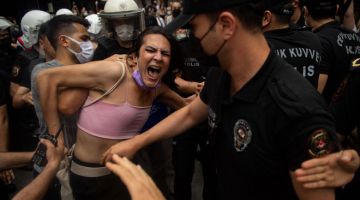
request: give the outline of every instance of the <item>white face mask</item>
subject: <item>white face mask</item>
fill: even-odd
[[[131,25],[124,24],[119,26],[118,25],[115,29],[115,33],[116,32],[118,38],[122,41],[131,41],[133,39],[134,27]]]
[[[85,63],[91,61],[93,57],[94,53],[94,49],[92,44],[90,40],[84,42],[80,42],[68,36],[64,36],[66,37],[75,43],[79,45],[81,50],[78,54],[78,52],[76,52],[70,48],[67,48],[69,51],[75,55],[79,62],[80,63]]]

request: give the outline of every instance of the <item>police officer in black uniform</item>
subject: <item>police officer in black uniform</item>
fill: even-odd
[[[264,14],[263,30],[264,30],[266,39],[269,41],[271,47],[276,53],[280,57],[290,64],[305,78],[316,88],[319,76],[319,71],[321,63],[321,45],[317,36],[310,31],[300,28],[296,29],[290,28],[290,20],[293,13],[293,7],[292,0],[277,0],[273,1],[269,0],[264,0],[265,11]]]
[[[212,147],[214,154],[219,195],[217,199],[298,199],[305,199],[334,198],[334,191],[329,188],[321,190],[305,190],[300,183],[294,180],[294,170],[299,167],[304,160],[315,157],[325,155],[333,150],[332,140],[335,136],[335,126],[333,118],[327,110],[327,106],[318,93],[304,78],[283,60],[272,52],[262,32],[262,19],[264,11],[257,0],[184,0],[184,13],[176,19],[180,26],[189,21],[193,29],[195,37],[199,38],[204,51],[207,55],[216,55],[219,60],[220,68],[210,70],[206,78],[206,82],[200,96],[191,103],[174,113],[146,132],[133,138],[114,145],[108,152],[107,159],[114,153],[124,156],[130,156],[140,148],[156,140],[177,135],[200,123],[207,118],[210,129]]]
[[[17,151],[29,151],[34,150],[38,141],[33,135],[38,126],[38,122],[33,105],[28,104],[20,106],[14,106],[17,104],[13,103],[14,107],[14,112],[15,118],[11,122],[14,128],[14,132],[10,135],[10,139],[11,149]],[[15,96],[18,89],[22,87],[21,85],[26,85],[24,81],[29,79],[31,71],[29,72],[30,63],[39,58],[38,46],[34,45],[32,49],[20,51],[17,56],[12,71],[12,78],[11,83],[13,86],[16,85],[16,87],[11,87],[16,90],[13,93],[13,101],[15,100]]]
[[[327,102],[330,103],[332,97],[339,86],[349,72],[351,59],[352,60],[360,56],[360,38],[356,33],[341,26],[339,22],[335,21],[335,17],[337,9],[337,0],[305,0],[305,18],[308,25],[312,27],[313,32],[319,37],[322,47],[322,68],[320,69],[319,86],[319,90],[322,94]]]
[[[356,58],[358,59],[353,60],[352,65],[351,72],[345,79],[334,96],[330,105],[330,109],[335,118],[336,122],[336,128],[337,132],[343,136],[345,145],[356,150],[360,152],[360,108],[360,64],[360,58]],[[341,189],[337,189],[337,199],[344,200],[354,200],[360,198],[360,193],[359,189],[360,185],[360,171],[358,170],[355,174],[355,176],[352,181]]]
[[[42,23],[39,29],[38,38],[38,43],[31,49],[36,49],[36,51],[30,51],[35,53],[28,53],[26,50],[20,53],[22,60],[24,60],[24,63],[20,64],[21,66],[18,77],[16,78],[16,82],[19,86],[16,92],[13,97],[13,106],[18,109],[19,112],[23,112],[27,114],[27,116],[22,123],[23,128],[26,130],[16,137],[14,139],[18,145],[17,149],[17,150],[32,151],[36,146],[38,142],[35,131],[39,127],[38,122],[34,107],[32,98],[31,85],[31,73],[36,65],[54,59],[56,53],[46,37],[47,23]],[[29,57],[34,54],[39,57]],[[18,149],[19,147],[22,149]]]
[[[7,151],[9,141],[7,140],[10,134],[8,133],[12,133],[14,128],[13,126],[9,127],[9,122],[14,118],[13,111],[11,104],[10,90],[11,70],[14,63],[15,58],[17,54],[17,50],[11,46],[11,29],[13,25],[11,22],[4,18],[0,17],[1,26],[0,29],[0,99],[1,115],[1,119],[3,123],[0,127],[1,131],[7,135],[2,135],[0,140],[2,144],[0,147],[0,151]],[[1,178],[0,181],[0,199],[9,199],[9,193],[14,192],[15,186],[14,184],[5,184]],[[11,169],[0,171],[2,177],[6,176],[10,173],[13,173]]]
[[[172,157],[175,174],[174,181],[174,200],[184,200],[191,199],[192,193],[192,183],[195,166],[195,159],[197,159],[201,162],[202,170],[202,176],[204,184],[203,189],[203,200],[215,199],[216,195],[216,183],[214,169],[213,171],[209,153],[207,127],[206,121],[189,130],[185,133],[174,138],[173,139],[173,152]],[[176,91],[185,98],[195,94],[199,94],[203,86],[209,68],[216,65],[209,57],[205,55],[197,38],[196,39],[189,29],[179,29],[175,31],[175,36],[182,50],[184,58],[184,65],[180,74],[175,80],[175,82],[178,86]],[[171,23],[164,28],[169,32],[173,32]],[[190,27],[187,24],[184,28]]]

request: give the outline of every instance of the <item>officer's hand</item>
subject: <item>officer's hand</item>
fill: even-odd
[[[162,194],[153,181],[146,172],[142,169],[140,165],[135,165],[130,161],[126,158],[121,158],[115,154],[111,157],[113,162],[106,162],[106,167],[119,176],[128,189],[132,200],[166,200]]]
[[[120,142],[110,147],[103,155],[102,160],[102,164],[107,164],[105,163],[111,161],[113,155],[116,154],[129,158],[132,158],[134,155],[140,148],[136,142],[136,137],[134,137],[134,138],[123,141]]]
[[[345,151],[334,153],[329,155],[325,157],[313,159],[306,161],[302,164],[302,168],[295,171],[297,181],[302,182],[305,188],[313,189],[314,188],[339,187],[348,183],[353,179],[355,171],[359,168],[360,162],[359,156],[356,151],[352,150],[345,150]]]
[[[49,140],[45,139],[41,139],[40,142],[46,146],[46,154],[47,162],[48,160],[47,166],[56,168],[59,166],[60,162],[64,157],[64,144],[62,140],[58,140],[56,148],[55,145],[50,142]]]
[[[34,105],[32,94],[32,92],[30,91],[28,92],[22,96],[22,100],[26,103],[30,105]]]
[[[8,170],[4,170],[0,172],[0,179],[2,179],[5,184],[11,184],[15,178],[15,176],[12,169],[6,169]]]

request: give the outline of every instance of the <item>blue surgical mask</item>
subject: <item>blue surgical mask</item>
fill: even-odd
[[[136,83],[139,87],[145,90],[150,90],[153,88],[148,88],[150,87],[146,86],[143,80],[139,70],[135,70],[132,74],[132,76]],[[160,83],[157,83],[156,86],[157,89],[160,85]]]
[[[92,44],[90,40],[82,42],[80,42],[68,36],[64,36],[66,37],[75,43],[79,45],[81,50],[78,54],[78,52],[76,52],[70,48],[66,48],[72,53],[73,53],[79,62],[80,63],[85,63],[91,61],[93,57],[94,53],[94,49]]]

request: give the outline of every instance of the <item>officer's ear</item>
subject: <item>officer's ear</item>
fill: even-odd
[[[221,31],[224,38],[226,40],[230,39],[235,33],[236,32],[237,24],[236,26],[237,21],[235,16],[230,12],[225,11],[225,12],[220,13],[218,18],[218,22],[220,26],[220,31]]]
[[[269,10],[265,10],[267,11],[264,11],[262,23],[262,28],[264,29],[268,27],[271,23],[272,19],[272,14]]]

